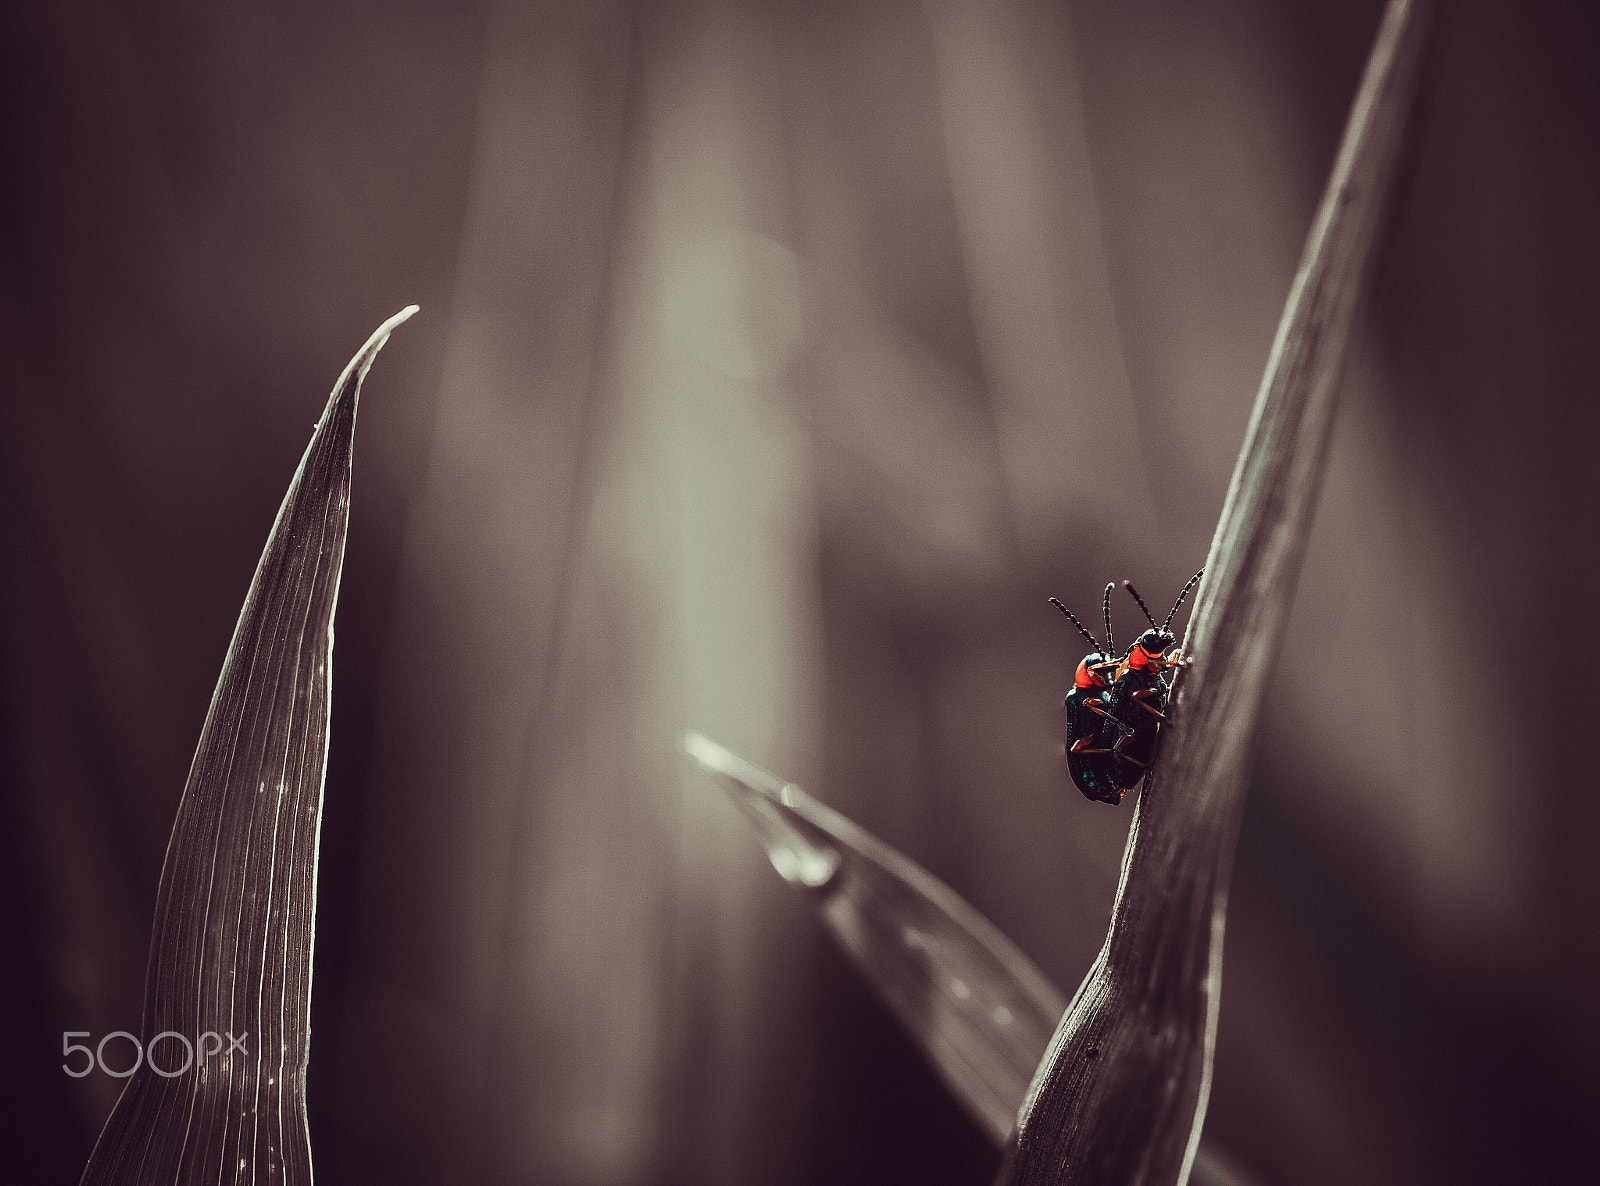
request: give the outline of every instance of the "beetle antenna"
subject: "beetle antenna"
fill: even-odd
[[[1097,653],[1110,657],[1100,643],[1062,603],[1054,597],[1050,597],[1049,602],[1061,611],[1072,623],[1094,648]]]
[[[1140,595],[1127,579],[1122,582],[1124,588],[1128,591],[1140,607],[1153,629],[1160,629],[1153,616]]]
[[[1162,627],[1163,631],[1165,630],[1191,591],[1200,580],[1204,572],[1203,568],[1194,575],[1184,587]]]
[[[1112,592],[1114,588],[1114,582],[1108,582],[1104,593],[1103,606],[1103,613],[1106,637],[1106,654],[1108,658],[1115,658],[1115,649],[1113,637],[1110,611]]]

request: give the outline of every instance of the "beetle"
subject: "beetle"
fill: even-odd
[[[1203,568],[1184,586],[1167,617],[1159,626],[1131,582],[1123,581],[1123,585],[1145,614],[1151,628],[1140,635],[1119,663],[1106,696],[1106,710],[1101,716],[1098,746],[1112,753],[1111,773],[1118,787],[1118,798],[1146,777],[1155,764],[1161,726],[1167,721],[1166,710],[1173,685],[1166,672],[1182,662],[1174,648],[1177,640],[1169,628],[1172,620],[1204,573]]]
[[[1109,722],[1109,696],[1119,662],[1115,654],[1110,619],[1110,604],[1114,583],[1107,583],[1103,603],[1106,641],[1103,646],[1061,602],[1053,597],[1048,600],[1065,615],[1094,649],[1080,661],[1075,672],[1073,689],[1064,700],[1066,754],[1069,772],[1076,786],[1090,800],[1114,805],[1120,802],[1123,793],[1117,775],[1118,758],[1109,747],[1099,744],[1103,729]]]

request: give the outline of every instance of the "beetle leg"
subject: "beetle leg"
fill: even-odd
[[[1096,700],[1088,700],[1084,702],[1084,707],[1090,711],[1092,711],[1105,718],[1111,718],[1111,714],[1102,701]]]
[[[1103,748],[1095,749],[1091,749],[1085,748],[1093,738],[1086,736],[1079,739],[1071,748],[1070,753],[1083,755],[1107,753],[1112,751]]]
[[[1162,722],[1166,722],[1168,718],[1165,714],[1150,705],[1146,698],[1156,693],[1154,689],[1145,689],[1132,693],[1132,700]]]

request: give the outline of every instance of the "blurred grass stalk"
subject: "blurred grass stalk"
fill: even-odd
[[[354,426],[361,382],[392,330],[417,310],[412,305],[384,323],[353,358],[336,384],[279,511],[252,581],[211,702],[171,836],[159,885],[146,980],[140,1057],[98,1139],[81,1181],[84,1186],[212,1186],[243,1180],[310,1186],[312,1175],[306,1100],[318,845],[328,740],[333,630],[347,530]]]
[[[1012,942],[966,901],[922,867],[827,806],[696,732],[685,735],[683,748],[713,776],[752,823],[774,868],[790,886],[807,893],[832,936],[918,1045],[948,1089],[999,1149],[1008,1143],[1030,1081],[1067,1006],[1067,998]],[[1247,1186],[1228,1155],[1207,1147],[1201,1151],[1197,1177],[1208,1186]]]
[[[1008,1186],[1064,1186],[1088,1183],[1165,1186],[1186,1181],[1196,1156],[1210,1084],[1228,887],[1254,721],[1296,586],[1328,451],[1331,425],[1353,322],[1370,282],[1396,200],[1435,21],[1431,2],[1390,0],[1278,330],[1214,540],[1185,647],[1193,662],[1180,679],[1160,773],[1140,798],[1129,833],[1112,923],[1102,950],[1066,1012],[1023,1104],[1001,1179]]]

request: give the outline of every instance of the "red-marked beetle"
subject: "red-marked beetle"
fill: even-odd
[[[1110,748],[1099,743],[1103,728],[1110,723],[1109,698],[1115,672],[1119,665],[1114,649],[1110,617],[1110,603],[1114,584],[1107,583],[1103,604],[1106,638],[1103,646],[1060,601],[1053,597],[1048,600],[1068,618],[1094,649],[1077,665],[1073,688],[1064,701],[1067,767],[1076,786],[1089,800],[1113,804],[1119,803],[1123,792],[1117,778],[1117,758]]]
[[[1175,635],[1169,629],[1171,621],[1202,576],[1203,568],[1186,583],[1165,620],[1158,626],[1151,612],[1129,581],[1122,583],[1145,615],[1152,628],[1141,634],[1118,665],[1112,680],[1098,738],[1098,747],[1109,750],[1114,758],[1112,773],[1121,794],[1147,776],[1155,764],[1161,726],[1168,719],[1165,715],[1173,684],[1166,673],[1182,661],[1177,656]]]

